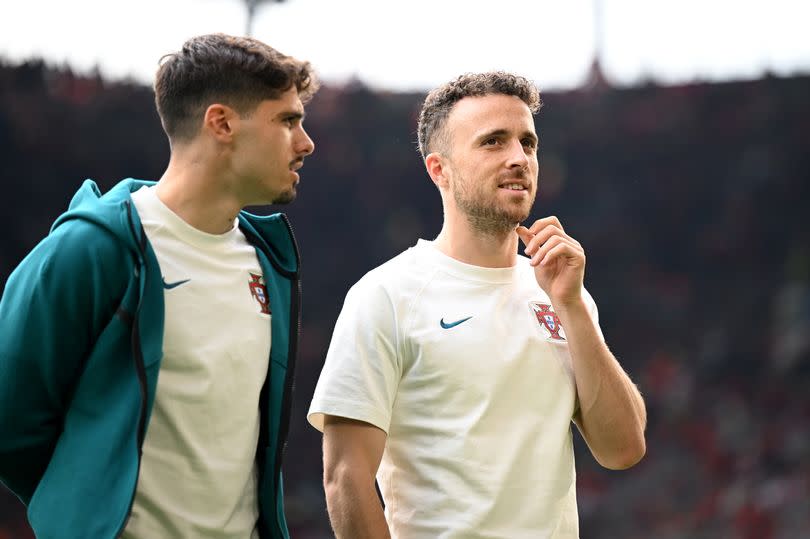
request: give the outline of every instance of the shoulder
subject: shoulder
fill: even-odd
[[[369,271],[354,284],[349,291],[348,296],[370,299],[386,299],[395,303],[405,297],[411,296],[423,283],[429,279],[432,272],[431,267],[425,263],[419,255],[419,248],[412,247],[392,258],[386,262]]]
[[[44,286],[55,299],[60,298],[71,290],[78,294],[95,295],[95,291],[116,295],[122,294],[132,276],[135,260],[127,247],[108,230],[92,222],[81,220],[64,222],[41,241],[20,263],[9,278],[7,289],[22,289],[37,290]]]
[[[47,258],[69,267],[83,267],[87,266],[102,267],[112,271],[132,266],[134,262],[127,246],[108,229],[96,223],[81,219],[77,219],[63,224],[46,237],[37,248]]]

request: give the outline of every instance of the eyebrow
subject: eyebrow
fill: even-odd
[[[477,137],[477,140],[485,140],[492,137],[502,137],[508,135],[509,131],[505,129],[494,129],[496,130],[489,131],[482,134]],[[521,136],[520,139],[527,137],[533,140],[535,144],[539,141],[538,137],[536,134],[529,131],[525,131]]]
[[[301,111],[295,110],[285,110],[287,111],[282,111],[277,114],[278,118],[298,120],[298,119],[303,120],[305,117],[305,113]]]

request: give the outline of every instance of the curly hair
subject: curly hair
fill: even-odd
[[[308,102],[317,90],[319,85],[309,63],[287,56],[258,40],[246,37],[236,37],[218,33],[194,37],[185,42],[180,51],[163,56],[160,60],[154,87],[156,106],[164,129],[171,140],[188,140],[196,136],[205,111],[211,103],[218,102],[231,106],[241,114],[249,113],[263,100],[276,99],[294,86],[303,102]]]
[[[501,71],[481,73],[467,73],[433,90],[427,95],[420,112],[418,122],[418,147],[423,159],[440,144],[446,144],[446,134],[444,130],[447,119],[454,105],[463,98],[500,94],[517,97],[525,103],[533,114],[537,113],[542,105],[538,89],[532,82],[521,76]]]

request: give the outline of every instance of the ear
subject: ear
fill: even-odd
[[[425,165],[428,173],[431,179],[440,190],[449,186],[449,179],[447,176],[447,164],[445,159],[440,153],[435,152],[428,155],[425,159]]]
[[[223,142],[228,142],[232,139],[237,121],[239,117],[233,109],[225,105],[215,103],[211,105],[206,109],[203,120],[203,131],[207,132],[215,138]]]

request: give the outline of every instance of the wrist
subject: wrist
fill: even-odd
[[[556,313],[560,316],[570,316],[583,313],[588,315],[588,308],[581,294],[577,297],[561,300],[556,300],[552,299],[552,304]]]

